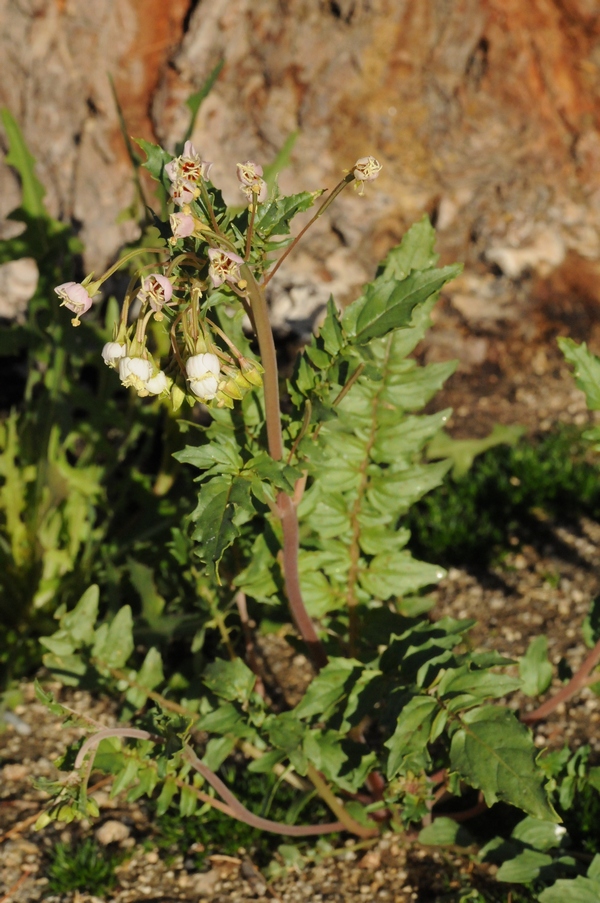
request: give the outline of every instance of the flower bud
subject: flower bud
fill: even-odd
[[[145,381],[144,387],[150,395],[159,395],[168,390],[168,381],[166,375],[163,371],[159,371],[156,375]]]
[[[200,379],[207,375],[218,377],[220,373],[220,364],[219,359],[214,353],[203,353],[192,356],[188,359],[185,366],[188,379],[193,380]]]
[[[117,342],[108,342],[103,347],[101,354],[106,365],[114,369],[118,369],[120,359],[126,355],[126,346]]]
[[[262,203],[266,200],[267,194],[267,184],[262,177],[263,173],[263,169],[260,165],[248,160],[244,163],[237,164],[237,177],[241,184],[240,188],[251,204],[255,197],[258,203]]]
[[[146,359],[138,357],[133,357],[123,356],[119,362],[119,375],[122,383],[126,388],[131,386],[139,392],[144,391],[146,395],[145,383],[152,377],[152,364]]]
[[[212,400],[217,394],[219,386],[219,382],[217,377],[211,374],[208,374],[202,378],[190,380],[190,390],[200,401],[204,402]]]
[[[89,310],[92,304],[92,298],[84,286],[80,284],[72,281],[61,284],[53,289],[61,300],[61,306],[65,306],[76,315],[72,322],[74,326],[80,325],[80,316]]]
[[[243,377],[253,386],[259,388],[263,385],[262,374],[264,370],[258,362],[252,360],[244,359],[241,362],[241,368]]]

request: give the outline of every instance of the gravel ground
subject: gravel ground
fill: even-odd
[[[370,901],[450,903],[462,899],[461,888],[478,887],[486,900],[507,901],[508,888],[493,881],[494,867],[481,866],[459,851],[425,849],[409,838],[389,834],[368,846],[349,843],[318,863],[310,862],[268,884],[243,849],[236,856],[212,855],[204,872],[190,867],[191,848],[168,857],[156,845],[152,825],[143,806],[110,799],[104,788],[96,793],[101,815],[97,822],[34,833],[27,822],[43,806],[44,794],[31,788],[30,778],[55,774],[52,762],[80,732],[77,728],[61,729],[59,722],[36,701],[31,684],[23,686],[24,702],[15,712],[32,730],[25,736],[8,724],[0,740],[0,903],[46,900],[56,903],[92,903],[97,899],[83,892],[51,897],[48,891],[48,853],[58,843],[91,836],[123,854],[116,890],[106,898],[122,903],[169,903],[176,900],[239,901],[327,901],[331,903]],[[451,569],[436,591],[433,616],[473,617],[478,622],[471,635],[475,647],[497,649],[509,657],[524,653],[531,638],[547,633],[550,659],[556,666],[562,659],[575,671],[586,653],[580,629],[591,600],[599,593],[598,552],[600,525],[583,518],[576,526],[540,520],[539,533],[525,547],[517,547],[498,565],[481,572]],[[417,353],[423,361],[462,356],[464,363],[431,408],[455,407],[453,433],[458,437],[487,435],[494,423],[522,423],[530,434],[546,430],[558,421],[582,425],[590,421],[583,398],[552,342],[547,321],[512,322],[501,334],[493,329],[477,334],[465,327],[449,305],[442,303],[435,328]],[[539,748],[589,743],[600,761],[600,707],[596,696],[588,687],[533,729]],[[284,684],[286,701],[294,705],[311,674],[307,661],[288,646],[274,646],[272,639],[264,642],[262,650],[276,684]],[[61,698],[105,724],[115,723],[115,714],[108,703],[65,689]],[[509,704],[523,710],[533,707],[528,699],[512,697]],[[561,687],[556,679],[549,694]],[[483,364],[474,359],[485,351]]]

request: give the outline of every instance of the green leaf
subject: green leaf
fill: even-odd
[[[526,849],[513,858],[502,863],[496,875],[497,881],[523,884],[527,885],[533,883],[540,875],[543,870],[553,865],[552,856],[533,850]]]
[[[76,655],[58,655],[51,653],[47,653],[42,659],[44,666],[50,671],[64,684],[68,686],[77,686],[87,671],[87,666],[80,656]]]
[[[201,489],[198,505],[192,516],[197,523],[193,537],[199,544],[196,554],[209,565],[210,570],[214,574],[225,551],[235,540],[239,534],[240,514],[243,522],[254,511],[250,496],[250,484],[245,478],[215,477]]]
[[[403,280],[414,270],[426,270],[436,266],[438,256],[434,250],[436,235],[435,231],[430,222],[429,217],[425,214],[419,221],[412,225],[404,236],[400,245],[394,248],[389,252],[382,265],[384,277]]]
[[[548,641],[546,635],[539,635],[530,641],[526,654],[519,660],[519,674],[521,679],[523,692],[528,696],[535,697],[544,693],[550,686],[553,675],[553,667],[548,658]]]
[[[600,881],[578,876],[574,880],[559,879],[550,887],[541,892],[537,898],[540,903],[597,903],[600,898]]]
[[[361,308],[356,318],[356,324],[352,332],[349,332],[350,318],[348,313],[355,305],[350,305],[342,319],[342,323],[354,343],[363,344],[374,338],[381,337],[396,328],[409,326],[415,308],[440,290],[444,284],[457,276],[461,272],[462,266],[456,264],[442,268],[413,273],[401,281],[382,277],[367,285],[363,297],[353,304],[361,303]]]
[[[63,616],[61,620],[61,625],[72,637],[76,643],[92,644],[94,636],[94,629],[98,614],[99,598],[99,585],[93,584],[84,593],[73,610]]]
[[[160,794],[157,800],[156,811],[156,815],[159,816],[164,815],[170,805],[173,798],[177,792],[177,785],[172,777],[166,779]]]
[[[327,713],[339,702],[347,696],[351,688],[361,673],[363,666],[355,659],[331,658],[328,663],[312,681],[309,685],[303,698],[293,711],[298,718],[310,718],[316,715],[322,715],[325,721],[328,717]]]
[[[289,135],[275,158],[271,163],[264,166],[263,173],[263,177],[267,184],[270,192],[273,187],[277,182],[277,178],[280,172],[291,164],[291,155],[300,133],[299,131],[294,131]]]
[[[238,709],[232,705],[220,705],[218,708],[202,716],[197,723],[198,729],[209,732],[213,732],[217,734],[224,734],[234,730],[243,718]]]
[[[361,571],[359,578],[361,586],[379,600],[384,601],[392,597],[399,597],[405,594],[414,592],[423,587],[435,584],[445,575],[445,571],[439,567],[413,559],[409,552],[408,551],[390,552],[374,556],[367,569]]]
[[[182,451],[174,453],[174,457],[181,463],[187,463],[210,473],[237,474],[241,471],[243,464],[236,441],[233,437],[222,435],[219,442],[211,442],[201,446],[186,446]]]
[[[211,770],[216,772],[227,758],[234,748],[236,742],[235,737],[231,736],[222,736],[224,737],[212,738],[208,741],[203,757],[203,761]]]
[[[315,203],[316,199],[322,195],[324,190],[320,190],[313,192],[303,192],[289,196],[278,196],[259,206],[255,222],[255,230],[263,239],[273,235],[282,235],[290,233],[290,221],[295,215],[308,209]]]
[[[284,751],[288,754],[298,749],[302,744],[308,728],[299,720],[295,712],[293,711],[270,716],[266,719],[264,727],[270,742],[276,748]]]
[[[460,728],[453,734],[450,753],[451,765],[470,785],[482,790],[487,804],[491,806],[499,800],[507,802],[535,817],[555,822],[559,820],[542,787],[544,776],[534,761],[537,753],[529,732],[516,718],[513,712],[503,707],[486,706],[474,709],[461,716]]]
[[[501,444],[514,446],[524,433],[526,429],[519,425],[505,425],[495,424],[491,433],[486,437],[479,439],[455,440],[443,431],[439,432],[432,440],[428,446],[426,456],[428,460],[447,458],[451,459],[453,463],[452,475],[456,480],[464,477],[470,469],[475,458],[486,451]]]
[[[69,656],[75,651],[76,645],[71,635],[64,630],[60,630],[49,637],[41,637],[39,642],[57,656]]]
[[[451,713],[479,704],[488,698],[499,698],[519,690],[522,683],[517,679],[504,674],[500,674],[487,670],[471,669],[467,664],[458,668],[449,669],[443,676],[436,688],[438,696],[444,698],[444,704]]]
[[[436,846],[453,846],[470,847],[474,842],[474,838],[463,826],[451,818],[443,817],[437,817],[432,823],[421,830],[418,836],[419,843]]]
[[[545,852],[551,849],[560,847],[564,841],[567,833],[564,826],[552,822],[530,817],[526,817],[516,825],[511,834],[512,838],[516,839],[538,851]]]
[[[5,157],[5,163],[12,166],[18,171],[21,181],[22,200],[20,209],[30,218],[35,220],[48,219],[48,215],[44,205],[45,189],[35,174],[35,168],[36,160],[29,151],[22,133],[13,116],[6,108],[1,108],[0,114],[9,144],[9,152]]]
[[[148,652],[140,669],[135,678],[136,683],[141,686],[135,687],[131,687],[126,694],[126,699],[134,708],[138,709],[142,707],[146,701],[148,697],[143,688],[152,690],[164,681],[164,676],[161,656],[158,650],[153,646]]]
[[[433,698],[428,696],[414,696],[401,710],[395,731],[391,738],[383,744],[390,750],[387,766],[387,774],[388,780],[392,779],[401,771],[409,770],[415,772],[419,772],[430,765],[431,761],[427,749],[432,725],[439,708],[437,701]]]
[[[560,349],[568,362],[574,367],[576,381],[579,388],[585,392],[588,406],[591,410],[600,410],[600,359],[588,351],[586,343],[578,345],[571,339],[558,337],[557,341]]]
[[[153,569],[128,557],[127,562],[131,581],[140,597],[142,605],[142,614],[149,625],[153,628],[157,627],[162,613],[167,602],[157,590]]]
[[[173,156],[165,151],[160,147],[140,138],[134,139],[136,144],[146,153],[147,158],[143,165],[154,179],[160,182],[163,182],[163,173],[165,165],[173,159]]]
[[[233,661],[217,660],[206,667],[202,680],[216,695],[229,701],[247,702],[253,690],[257,678],[241,659],[237,658]]]
[[[136,780],[140,764],[135,758],[128,758],[124,767],[117,775],[113,783],[111,790],[110,797],[115,798],[121,792],[129,787]]]
[[[221,58],[209,74],[207,78],[199,90],[193,93],[187,98],[185,102],[191,113],[190,121],[183,138],[181,145],[181,149],[177,148],[180,154],[186,141],[190,139],[193,132],[198,112],[203,102],[209,94],[217,80],[222,70],[225,63],[224,58]]]
[[[133,635],[133,620],[130,606],[127,605],[120,609],[110,625],[103,624],[101,629],[96,632],[96,637],[91,656],[110,668],[122,668],[126,663],[134,648]]]

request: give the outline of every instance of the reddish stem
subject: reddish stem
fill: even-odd
[[[586,685],[589,675],[600,662],[600,639],[584,660],[579,669],[567,684],[556,694],[536,709],[531,712],[521,714],[520,719],[523,723],[527,724],[544,719],[556,709],[560,703],[565,702],[577,693]]]

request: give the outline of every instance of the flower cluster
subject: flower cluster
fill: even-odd
[[[174,204],[181,209],[172,209],[168,218],[172,237],[155,249],[141,246],[129,251],[98,280],[87,277],[82,283],[66,282],[55,289],[61,304],[74,313],[73,325],[79,325],[81,315],[88,311],[100,286],[116,269],[137,255],[158,256],[159,264],[145,264],[130,283],[112,339],[102,348],[102,357],[107,366],[117,371],[123,386],[132,388],[141,396],[169,396],[176,410],[186,397],[190,405],[198,401],[214,407],[231,407],[248,392],[262,385],[262,366],[244,355],[219,325],[241,307],[254,323],[253,305],[261,295],[260,274],[270,265],[262,235],[256,243],[256,206],[267,199],[267,185],[260,165],[250,160],[237,164],[237,178],[251,208],[250,215],[231,212],[216,206],[217,193],[202,184],[208,180],[211,164],[203,161],[191,142],[186,141],[181,155],[171,160],[165,153],[164,180]],[[377,177],[382,167],[374,157],[360,158],[324,204],[330,203],[350,180],[361,186]],[[168,338],[165,344],[153,328],[150,341],[147,336],[150,321],[163,321]],[[149,349],[170,347],[170,353],[162,368]],[[292,241],[273,269],[276,269],[296,242]],[[225,298],[227,307],[213,316],[212,309],[223,304]],[[130,322],[130,307],[137,313]]]

